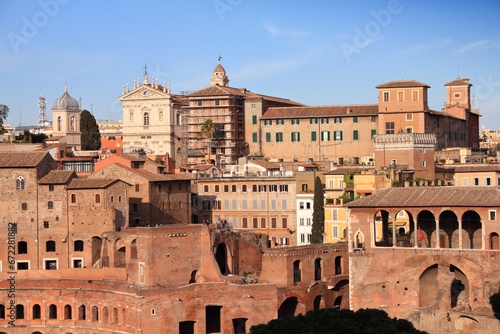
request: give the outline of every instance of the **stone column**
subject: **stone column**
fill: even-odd
[[[440,249],[440,231],[439,220],[437,220],[435,221],[436,231],[436,248]]]
[[[459,236],[459,249],[462,249],[462,221],[460,220],[458,220],[458,224]]]

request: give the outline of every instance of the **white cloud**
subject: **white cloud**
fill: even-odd
[[[470,43],[464,45],[460,48],[454,51],[457,53],[462,53],[484,49],[491,48],[495,48],[500,46],[500,41],[493,39],[489,39],[485,40],[481,40]]]

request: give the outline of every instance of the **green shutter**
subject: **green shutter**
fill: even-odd
[[[267,132],[269,133],[266,133],[266,142],[271,142],[271,133]]]
[[[371,138],[373,138],[376,134],[376,129],[372,129],[371,132]]]
[[[257,142],[258,136],[257,138],[257,133],[255,132],[253,133],[252,134],[252,140],[255,144]]]
[[[252,124],[255,125],[257,124],[257,117],[258,116],[254,115],[252,117]]]
[[[316,141],[316,133],[317,132],[313,131],[311,133],[311,141]]]
[[[353,140],[358,140],[358,130],[353,130]]]

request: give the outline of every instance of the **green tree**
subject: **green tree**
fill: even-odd
[[[208,139],[207,148],[208,146],[208,160],[210,160],[211,146],[212,145],[210,145],[217,130],[217,124],[212,121],[211,119],[207,119],[202,125],[201,129],[202,135]]]
[[[374,334],[378,333],[391,334],[426,334],[426,332],[420,331],[415,328],[412,323],[404,319],[390,318],[385,311],[374,309],[361,309],[355,312],[350,310],[328,309],[323,309],[316,311],[311,311],[303,315],[273,320],[266,324],[253,326],[249,329],[251,334],[288,334],[292,333],[311,334],[319,333],[340,334],[350,333],[351,334]]]
[[[88,110],[82,110],[80,117],[80,130],[82,134],[81,140],[81,144],[82,150],[99,150],[101,147],[101,140],[100,142],[101,137],[98,126],[94,117]]]
[[[5,131],[4,126],[3,128],[4,121],[7,118],[9,110],[9,107],[5,105],[1,104],[0,105],[0,133],[4,133]]]
[[[492,307],[492,309],[496,318],[500,320],[500,291],[490,296],[489,301]]]
[[[324,213],[323,196],[324,198],[323,190],[323,186],[319,177],[320,176],[316,176],[314,188],[313,216],[312,230],[311,241],[312,244],[318,244],[323,243],[324,223]]]

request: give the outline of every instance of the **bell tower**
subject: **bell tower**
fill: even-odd
[[[229,79],[226,74],[226,72],[220,61],[221,57],[219,55],[218,62],[218,63],[215,69],[214,69],[212,77],[210,78],[210,82],[212,86],[217,85],[227,87],[229,83]]]

